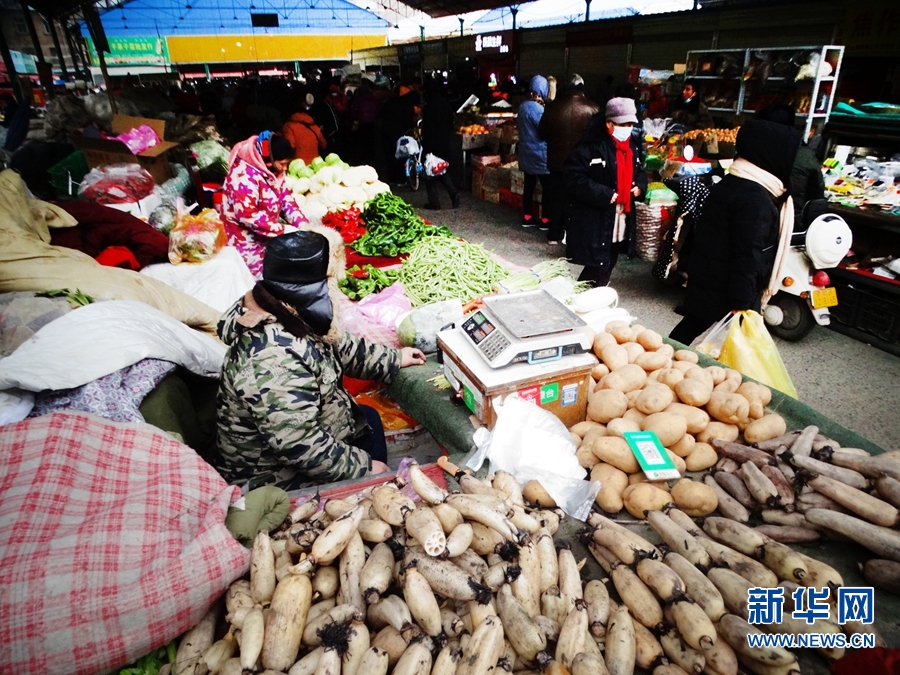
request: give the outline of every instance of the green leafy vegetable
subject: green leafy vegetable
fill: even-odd
[[[361,268],[357,265],[348,269],[346,278],[339,281],[339,288],[352,300],[358,300],[370,294],[379,292],[394,283],[398,276],[398,270],[383,270],[367,264]]]
[[[362,255],[393,257],[409,252],[412,246],[424,237],[436,235],[453,236],[446,227],[429,225],[415,213],[413,207],[399,197],[389,192],[384,192],[376,195],[368,202],[362,214],[368,232],[349,246]]]
[[[36,293],[36,297],[55,298],[64,297],[71,304],[76,307],[86,306],[94,302],[94,299],[90,296],[77,289],[73,291],[67,288],[63,288],[44,291]]]

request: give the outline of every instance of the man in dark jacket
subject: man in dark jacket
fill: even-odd
[[[425,90],[422,118],[422,141],[425,152],[432,154],[450,163],[453,157],[452,144],[454,137],[453,123],[454,111],[444,94],[442,82],[431,80]],[[441,208],[438,184],[442,184],[451,199],[452,208],[457,208],[460,203],[460,195],[451,178],[448,169],[437,176],[425,176],[425,185],[428,197],[426,208],[437,211]]]
[[[689,80],[684,83],[681,97],[672,102],[670,113],[673,122],[684,125],[686,131],[697,129],[713,128],[714,124],[712,118],[706,105],[701,102],[696,82]]]
[[[631,132],[637,120],[634,101],[626,98],[613,98],[607,103],[605,116],[595,115],[582,139],[569,154],[563,166],[566,191],[566,253],[571,262],[585,266],[579,278],[596,286],[606,286],[620,252],[628,252],[629,245],[634,241],[636,222],[635,200],[646,193],[647,177],[641,165],[639,151]]]
[[[669,334],[672,339],[689,345],[699,335],[730,312],[752,309],[760,312],[762,294],[769,284],[778,247],[781,223],[780,209],[789,195],[788,188],[792,169],[800,142],[800,133],[790,127],[766,121],[751,120],[741,128],[736,141],[737,163],[751,163],[750,171],[739,177],[733,171],[711,189],[696,227],[689,268],[687,292],[683,308],[684,318]],[[772,185],[779,196],[773,196]]]
[[[549,172],[549,190],[544,194],[543,201],[549,221],[547,238],[550,244],[561,243],[564,233],[563,224],[565,201],[564,197],[565,185],[563,174],[563,166],[567,156],[581,138],[592,117],[599,112],[599,106],[584,94],[584,79],[579,74],[572,74],[567,88],[561,96],[547,104],[538,127],[538,133],[547,142],[547,165]]]

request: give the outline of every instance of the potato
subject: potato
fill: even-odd
[[[719,366],[708,366],[703,369],[710,374],[713,380],[713,384],[716,385],[722,382],[726,379],[726,374],[725,369]]]
[[[614,325],[611,330],[608,324],[605,330],[612,335],[620,345],[621,344],[633,341],[634,335],[630,327],[626,325]],[[618,323],[617,321],[612,323]]]
[[[713,420],[707,426],[703,431],[696,435],[696,441],[703,443],[707,443],[713,439],[717,439],[732,442],[736,440],[740,432],[739,428],[735,425]]]
[[[669,359],[672,359],[674,355],[674,349],[670,344],[664,343],[656,350],[659,353],[665,354]]]
[[[632,421],[640,425],[641,421],[647,416],[636,408],[630,408],[624,414],[622,418],[629,421]]]
[[[570,435],[576,448],[576,451],[581,445],[583,440],[582,437],[575,433],[570,431]]]
[[[599,423],[589,420],[584,420],[586,421],[579,422],[570,427],[569,431],[580,436],[582,439],[592,429],[601,426]]]
[[[637,323],[633,323],[630,327],[635,337],[646,329],[644,325]]]
[[[644,472],[642,471],[628,475],[628,484],[632,485],[640,483],[646,483],[654,486],[667,492],[669,492],[669,486],[667,482],[661,480],[659,481],[650,481]]]
[[[623,507],[622,493],[628,484],[628,475],[619,469],[607,463],[600,462],[591,469],[590,481],[600,482],[601,486],[595,500],[602,510],[612,514],[619,513]]]
[[[608,366],[602,363],[600,363],[591,370],[591,376],[595,381],[599,381],[601,379],[611,371]]]
[[[659,412],[650,415],[641,422],[641,429],[644,431],[653,431],[657,436],[661,444],[667,447],[681,439],[686,432],[687,424],[685,418],[673,413]]]
[[[639,392],[635,405],[638,410],[646,415],[661,412],[674,401],[674,392],[668,387],[661,384],[655,384],[647,386]]]
[[[709,402],[707,404],[706,409],[712,417],[722,422],[730,424],[739,424],[742,420],[746,420],[749,415],[749,403],[746,398],[738,394],[718,392],[714,391],[711,395]]]
[[[684,379],[684,373],[676,368],[670,367],[655,371],[657,374],[656,381],[667,386],[674,390],[676,384]]]
[[[668,447],[669,450],[679,457],[684,458],[688,456],[693,450],[696,442],[694,436],[689,433],[685,433],[684,436],[675,443]]]
[[[601,424],[596,424],[596,426],[588,430],[583,437],[582,444],[587,444],[593,441],[594,438],[596,438],[608,435],[605,425]]]
[[[680,457],[667,448],[664,448],[667,454],[672,461],[679,473],[683,475],[686,471],[686,464],[684,460]]]
[[[647,482],[629,485],[623,493],[624,506],[633,517],[640,519],[646,519],[645,511],[660,510],[672,501],[669,493]]]
[[[676,401],[668,406],[664,411],[677,414],[685,418],[687,425],[687,433],[695,435],[705,429],[710,420],[709,414],[705,410]]]
[[[684,373],[693,368],[698,367],[695,363],[687,361],[679,361],[677,360],[673,362],[672,367],[678,369]]]
[[[680,361],[688,362],[696,364],[699,363],[699,356],[696,352],[689,350],[685,349],[682,349],[675,351],[674,356],[675,360]]]
[[[651,382],[657,382],[660,373],[666,369],[659,369],[651,372],[647,373],[647,383]]]
[[[614,320],[607,323],[604,329],[607,334],[612,334],[614,330],[624,327],[627,328],[629,327],[629,323],[627,321],[621,320]]]
[[[688,471],[702,471],[715,465],[718,460],[718,454],[712,446],[706,443],[697,442],[690,453],[684,459]]]
[[[629,363],[634,363],[637,357],[638,357],[646,352],[643,347],[637,343],[633,342],[629,342],[622,345],[625,349],[628,354],[629,359]]]
[[[752,421],[744,430],[744,438],[747,443],[756,443],[775,438],[786,433],[786,424],[784,419],[780,415],[772,413],[764,416],[759,419]]]
[[[607,436],[594,439],[590,447],[596,456],[602,461],[612,465],[617,468],[626,473],[633,473],[640,470],[639,464],[634,456],[628,443],[622,438],[618,436]]]
[[[595,422],[605,424],[611,420],[622,416],[628,408],[628,403],[625,396],[622,392],[615,389],[602,389],[592,393],[589,399],[587,410],[587,415],[589,419]]]
[[[601,380],[599,384],[601,389],[614,389],[625,393],[642,388],[646,380],[646,373],[641,367],[634,364],[627,364],[615,370]]]
[[[750,419],[760,419],[765,413],[765,407],[771,400],[771,390],[764,385],[749,381],[741,384],[737,390],[737,393],[745,397],[750,404],[749,415]]]
[[[581,466],[590,471],[600,460],[594,454],[591,449],[591,445],[585,445],[583,442],[577,449],[575,454]]]
[[[663,340],[661,335],[655,331],[646,329],[636,335],[635,341],[642,346],[647,351],[655,351],[663,345]]]
[[[631,391],[626,394],[626,399],[628,403],[628,408],[632,409],[635,407],[637,400],[644,390],[645,389],[637,389],[632,391]]]
[[[596,356],[600,359],[602,348],[609,345],[613,345],[617,344],[615,338],[607,332],[596,333],[593,342],[593,350]]]
[[[544,508],[556,508],[557,505],[555,501],[537,480],[531,480],[526,483],[523,488],[523,497],[530,503],[538,505]]]
[[[624,347],[617,345],[607,345],[602,348],[600,357],[604,364],[612,371],[614,371],[628,364],[628,354]]]
[[[611,421],[607,426],[607,431],[610,436],[615,436],[622,437],[625,432],[636,432],[641,431],[640,423],[632,419],[619,418]]]
[[[667,355],[657,352],[644,352],[634,359],[634,363],[642,367],[644,370],[649,372],[668,367],[671,361]]]
[[[712,393],[712,386],[702,379],[685,377],[684,379],[676,384],[674,391],[680,401],[688,405],[699,407],[707,404]]]
[[[707,383],[710,388],[714,387],[716,383],[713,374],[706,369],[694,366],[685,371],[685,379],[697,379]],[[724,369],[719,369],[724,375]]]
[[[671,490],[671,497],[675,503],[683,512],[692,517],[703,517],[713,512],[718,507],[718,501],[715,491],[704,483],[697,482],[687,478],[683,478],[675,483]]]

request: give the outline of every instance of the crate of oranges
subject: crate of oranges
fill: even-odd
[[[456,133],[462,136],[462,146],[463,150],[469,150],[486,146],[488,142],[490,132],[488,128],[482,125],[477,124],[461,126]]]

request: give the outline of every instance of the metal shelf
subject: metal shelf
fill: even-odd
[[[710,80],[738,81],[742,79],[741,77],[727,77],[721,76],[699,75],[684,75],[687,79]]]
[[[710,107],[707,109],[711,112],[721,112],[734,113],[736,112],[735,108],[717,107]]]

